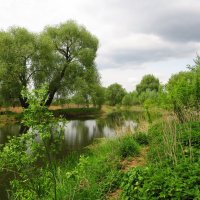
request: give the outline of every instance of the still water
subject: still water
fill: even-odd
[[[68,122],[64,124],[64,137],[63,152],[75,150],[76,151],[81,151],[85,147],[91,144],[96,138],[100,138],[104,137],[107,138],[114,137],[119,134],[122,134],[127,131],[134,131],[137,124],[136,121],[136,117],[135,113],[130,112],[126,111],[127,112],[123,112],[117,113],[119,112],[112,113],[108,115],[97,119],[77,120],[68,120]],[[8,141],[11,136],[19,135],[20,129],[20,124],[13,124],[8,126],[0,127],[0,144],[4,144]]]

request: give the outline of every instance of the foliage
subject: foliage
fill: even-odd
[[[61,166],[60,174],[59,179],[62,179],[61,184],[59,184],[59,195],[60,199],[105,199],[107,194],[108,193],[113,191],[119,187],[120,181],[122,175],[119,170],[121,166],[119,162],[120,160],[119,147],[123,140],[124,139],[120,139],[117,138],[113,139],[103,139],[99,142],[97,141],[95,145],[89,146],[87,151],[85,155],[81,156],[76,164],[70,169],[64,162]]]
[[[56,166],[54,162],[56,154],[59,149],[63,137],[61,123],[54,119],[51,112],[50,113],[45,105],[44,107],[45,102],[44,98],[46,97],[46,89],[42,88],[44,89],[36,90],[30,92],[24,91],[22,95],[25,95],[30,106],[25,110],[23,114],[24,116],[23,121],[24,125],[28,127],[28,132],[23,134],[19,137],[14,137],[5,145],[3,149],[0,153],[1,163],[0,161],[1,169],[1,173],[10,173],[11,177],[10,183],[12,187],[11,194],[12,198],[25,199],[38,199],[43,195],[50,194],[46,187],[54,187],[54,193],[53,198],[56,199],[57,186],[56,173]],[[38,167],[39,162],[42,168]],[[40,104],[43,100],[44,104]]]
[[[72,98],[72,102],[79,105],[86,105],[86,107],[89,107],[89,104],[93,104],[96,107],[101,108],[102,105],[105,101],[105,91],[103,87],[102,87],[98,84],[94,84],[94,83],[90,85],[89,83],[89,85],[84,81],[81,79],[79,79],[77,83],[76,90],[76,91]]]
[[[173,120],[155,124],[150,127],[149,134],[150,137],[149,142],[150,148],[148,157],[149,165],[146,167],[139,167],[131,169],[129,172],[125,173],[121,186],[122,192],[121,199],[198,199],[200,195],[199,177],[200,171],[199,165],[200,161],[199,157],[200,153],[199,139],[200,125],[199,121],[191,121],[181,124],[173,119]]]
[[[123,87],[119,84],[115,83],[111,85],[106,89],[106,100],[107,100],[109,105],[114,106],[118,104],[121,104],[122,102],[123,97],[126,95],[126,92],[124,88],[121,88]]]
[[[199,56],[195,61],[195,66],[191,67],[190,66],[190,71],[179,72],[179,73],[172,75],[167,84],[165,90],[165,95],[162,95],[162,100],[164,101],[160,104],[163,104],[168,105],[168,108],[172,108],[175,113],[179,119],[182,123],[186,120],[184,117],[184,110],[187,109],[199,110],[200,100],[200,79]]]
[[[153,167],[139,168],[135,168],[126,173],[123,180],[122,185],[123,192],[122,195],[122,199],[164,199],[198,199],[200,194],[200,190],[199,183],[200,179],[199,175],[200,171],[199,165],[200,163],[191,164],[186,162],[184,162],[173,168],[168,167],[162,168]]]
[[[140,149],[139,144],[137,143],[132,135],[128,135],[122,138],[123,143],[122,141],[119,148],[119,153],[123,159],[124,158],[130,156],[135,156],[139,155]]]
[[[146,133],[142,132],[138,132],[134,133],[134,138],[137,143],[141,145],[148,145],[149,143],[149,137]]]
[[[156,105],[156,104],[158,97],[158,93],[156,91],[152,91],[148,90],[147,91],[140,93],[139,98],[140,103],[143,104],[144,104],[144,105],[149,107],[151,105]]]
[[[161,123],[154,124],[149,130],[150,141],[149,158],[153,163],[158,165],[162,164],[167,165],[165,164],[175,165],[181,162],[185,159],[189,159],[191,162],[196,160],[196,158],[199,154],[200,153],[199,148],[199,122],[194,122],[191,121],[187,123],[181,124],[174,119],[172,120],[174,121],[168,121]]]
[[[98,108],[94,108],[94,107],[92,108],[71,108],[63,109],[53,110],[54,116],[58,117],[61,116],[65,118],[74,118],[78,119],[76,118],[87,117],[94,116],[94,117],[99,115],[100,114],[100,110]]]
[[[122,100],[122,104],[126,106],[131,106],[140,104],[139,103],[139,101],[137,92],[134,91],[134,92],[127,93],[123,98]]]
[[[105,88],[102,87],[98,85],[93,85],[92,87],[91,85],[92,91],[92,92],[91,96],[93,105],[96,107],[97,106],[100,110],[101,106],[105,103]]]
[[[176,102],[176,104],[186,106],[189,107],[190,107],[194,106],[197,99],[195,90],[196,86],[196,81],[197,81],[195,77],[196,75],[197,74],[192,71],[188,71],[190,72],[181,72],[172,76],[169,81],[167,85],[167,90],[169,93],[172,103],[174,103],[175,104],[173,101],[177,101]]]
[[[181,133],[178,139],[184,147],[190,146],[195,148],[200,149],[200,122],[190,121],[192,122],[185,123],[177,127],[177,131]]]
[[[38,34],[34,34],[23,28],[17,27],[13,27],[6,31],[0,31],[0,47],[1,45],[0,54],[0,75],[1,85],[0,83],[1,94],[3,94],[4,98],[10,101],[18,99],[23,107],[28,107],[28,105],[25,98],[21,96],[21,92],[22,88],[29,88],[31,87],[38,88],[42,86],[42,84],[48,84],[48,98],[45,103],[49,106],[57,92],[68,93],[73,92],[76,90],[75,86],[79,78],[83,79],[86,83],[86,85],[91,84],[99,84],[99,76],[94,61],[99,41],[82,26],[77,24],[73,21],[67,21],[66,23],[58,24],[60,25],[46,27],[42,33]]]
[[[152,75],[148,74],[149,75],[145,75],[142,79],[140,83],[136,86],[136,91],[137,91],[139,95],[143,92],[146,92],[147,90],[150,91],[156,91],[156,93],[159,89],[159,86],[160,84],[158,79]]]

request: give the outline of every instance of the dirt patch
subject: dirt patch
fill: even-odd
[[[146,164],[146,159],[148,148],[149,147],[143,147],[141,150],[141,152],[139,156],[138,157],[134,157],[123,160],[121,164],[122,164],[122,172],[127,172],[129,169],[140,166],[145,166]],[[118,200],[120,199],[120,195],[122,191],[121,189],[117,189],[117,190],[113,192],[108,194],[106,199],[111,200]]]
[[[0,110],[0,112],[8,112],[8,111],[16,113],[21,113],[23,111],[22,107],[9,107],[5,108],[1,107]]]
[[[134,157],[127,159],[123,161],[122,162],[122,171],[125,172],[129,170],[131,168],[139,166],[145,166],[146,162],[146,157],[148,149],[148,147],[143,147],[139,156],[138,157]]]
[[[110,192],[106,199],[109,200],[119,200],[120,196],[120,195],[122,191],[121,189],[117,189],[117,190],[111,193]]]
[[[139,121],[137,129],[138,132],[147,132],[149,127],[149,122],[145,121],[146,120],[142,120],[140,121]]]

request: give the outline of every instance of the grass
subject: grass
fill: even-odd
[[[165,115],[161,120],[157,120],[150,126],[148,138],[149,147],[148,154],[148,164],[144,167],[133,168],[124,175],[121,186],[122,195],[119,199],[186,199],[199,199],[200,195],[200,186],[199,184],[200,180],[199,175],[200,171],[199,167],[200,161],[199,156],[200,158],[200,124],[199,115],[194,113],[192,116],[189,110],[185,116],[186,121],[184,123],[180,123],[176,116],[169,116],[168,119]],[[138,142],[143,141],[143,136],[147,140],[143,134],[138,137]]]
[[[127,135],[125,136],[117,137],[113,139],[101,139],[97,141],[92,145],[87,148],[86,153],[78,158],[77,155],[72,155],[62,162],[59,168],[58,178],[59,180],[58,189],[58,193],[59,199],[106,199],[108,194],[109,194],[116,190],[120,186],[121,180],[123,174],[122,169],[122,160],[130,156],[138,156],[140,151],[139,145],[135,141],[133,135]]]
[[[57,191],[58,199],[68,199],[72,200],[81,199],[91,200],[96,199],[102,200],[114,196],[120,199],[198,199],[200,192],[199,182],[200,146],[199,140],[200,126],[198,115],[193,116],[189,112],[183,125],[180,123],[175,116],[158,109],[150,110],[152,123],[147,122],[145,114],[139,119],[148,124],[148,131],[139,129],[136,133],[117,137],[110,139],[100,139],[86,149],[83,155],[72,153],[57,164],[56,162]],[[40,199],[53,199],[53,190],[48,184],[42,182],[44,192],[43,192]],[[71,113],[86,112],[85,108],[79,109],[70,109],[58,110],[60,113],[71,110]],[[90,108],[89,114],[93,114],[97,111]],[[113,108],[106,108],[108,113]],[[44,182],[46,172],[44,168]],[[119,197],[118,191],[123,195]],[[148,160],[145,159],[148,153]]]

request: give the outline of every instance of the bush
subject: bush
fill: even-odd
[[[134,137],[136,142],[141,145],[148,145],[149,143],[149,138],[147,134],[142,132],[139,132],[135,133]]]
[[[161,169],[154,166],[153,167],[139,168],[135,168],[125,174],[123,181],[121,186],[123,190],[122,195],[122,199],[128,199],[126,200],[133,199],[135,200],[140,199],[147,199],[151,200],[158,199],[199,199],[200,193],[200,170],[199,166],[200,162],[193,164],[189,163],[189,161],[185,162],[184,161],[178,165],[174,168],[166,167]]]
[[[137,143],[132,135],[128,135],[126,136],[121,138],[122,142],[120,143],[119,152],[120,156],[123,158],[125,158],[129,156],[136,156],[138,155],[140,151],[140,147],[138,143]]]

